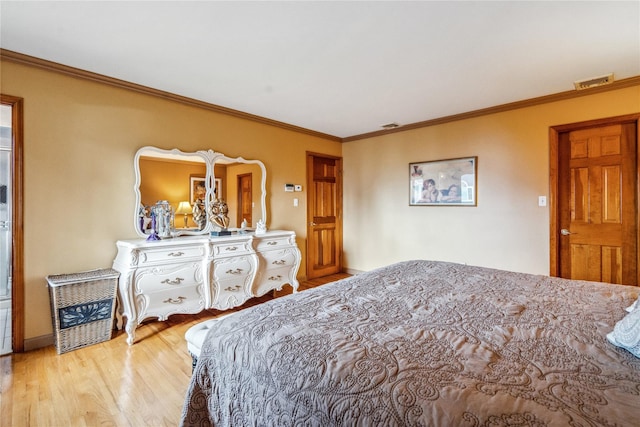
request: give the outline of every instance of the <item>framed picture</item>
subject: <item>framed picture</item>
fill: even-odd
[[[222,189],[222,180],[219,178],[215,178],[215,198],[223,199],[224,200],[225,199],[224,196]]]
[[[199,176],[190,176],[190,202],[192,206],[196,199],[200,199],[204,200],[206,195],[206,190],[205,177]],[[219,178],[215,178],[215,198],[222,198],[222,180]]]
[[[477,206],[477,157],[466,157],[462,158],[418,162],[409,164],[409,206]]]
[[[199,176],[190,176],[190,202],[193,207],[196,200],[199,199],[204,200],[206,196],[206,190],[205,177]]]

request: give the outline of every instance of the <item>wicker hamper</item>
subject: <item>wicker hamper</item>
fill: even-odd
[[[55,344],[59,355],[63,353],[111,339],[115,306],[115,301],[119,272],[113,269],[99,269],[85,272],[46,276],[49,285]]]

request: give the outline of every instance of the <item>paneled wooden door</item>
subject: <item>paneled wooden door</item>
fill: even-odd
[[[557,223],[555,229],[558,251],[557,275],[566,278],[638,285],[637,258],[638,235],[637,156],[637,121],[619,121],[614,120],[588,126],[580,126],[557,133],[558,166],[557,173]]]
[[[307,277],[311,279],[341,272],[342,268],[342,158],[307,152],[307,218],[308,222],[307,231]]]
[[[253,201],[252,184],[252,174],[250,173],[237,175],[237,184],[238,192],[237,196],[238,200],[238,205],[236,222],[236,226],[239,227],[245,218],[250,228],[253,224],[252,217]]]

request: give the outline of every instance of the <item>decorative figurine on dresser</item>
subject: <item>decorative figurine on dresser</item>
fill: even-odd
[[[120,273],[118,288],[118,327],[122,328],[123,316],[126,320],[127,344],[132,345],[135,339],[135,330],[145,319],[152,318],[163,320],[174,314],[194,314],[206,309],[224,310],[241,305],[251,298],[261,296],[272,290],[279,290],[288,283],[296,293],[298,286],[297,275],[301,258],[294,231],[272,230],[266,231],[266,170],[262,161],[230,158],[210,150],[193,153],[184,153],[178,150],[162,150],[151,146],[139,149],[135,158],[136,181],[135,190],[137,199],[134,220],[135,228],[140,239],[117,241],[118,252],[112,267]],[[196,223],[193,228],[171,228],[170,236],[157,240],[146,240],[150,234],[157,234],[155,230],[140,227],[140,207],[154,201],[145,199],[155,195],[147,189],[166,178],[147,173],[154,170],[152,161],[162,162],[162,175],[170,175],[168,159],[183,166],[186,161],[203,168],[203,178],[206,189],[204,212],[212,212],[213,203],[226,195],[237,194],[237,176],[250,174],[260,183],[261,193],[254,199],[252,194],[239,195],[237,204],[228,202],[227,235],[214,235],[220,227],[210,215],[204,225]],[[193,177],[187,176],[183,182],[177,174],[172,180],[183,186],[194,186]],[[238,205],[252,199],[250,212]],[[160,184],[160,188],[172,185],[170,181]],[[172,188],[166,188],[167,194],[175,194]],[[156,200],[168,200],[166,194]],[[237,209],[243,216],[233,214]],[[247,214],[254,220],[246,221]],[[257,230],[250,227],[255,223]],[[235,219],[237,223],[228,224]]]

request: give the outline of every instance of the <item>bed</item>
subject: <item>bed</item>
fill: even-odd
[[[427,261],[405,261],[245,309],[215,323],[203,344],[186,397],[181,425],[256,426],[640,426],[640,360],[627,350],[612,344],[614,325],[625,341],[634,325],[620,325],[640,293],[637,287],[568,280],[450,263]]]

